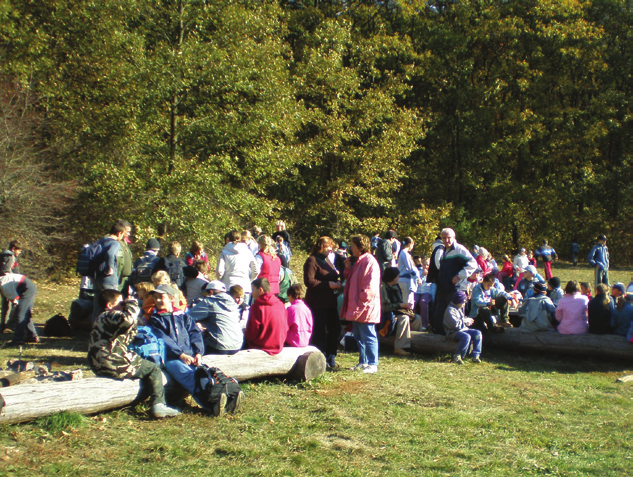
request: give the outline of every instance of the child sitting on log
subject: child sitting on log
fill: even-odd
[[[92,370],[96,375],[118,379],[142,379],[144,385],[148,387],[150,398],[152,416],[157,419],[179,415],[180,412],[165,405],[165,396],[162,381],[162,372],[154,362],[142,358],[137,354],[129,350],[128,346],[136,335],[136,320],[140,309],[135,299],[131,298],[123,302],[121,293],[116,290],[106,289],[98,297],[99,307],[106,310],[97,317],[90,338],[88,356],[88,361]]]
[[[482,333],[478,330],[469,328],[475,321],[471,318],[466,318],[464,314],[464,307],[468,299],[468,295],[462,290],[455,292],[451,301],[444,314],[443,323],[445,332],[447,339],[451,339],[459,342],[456,352],[453,356],[453,362],[457,364],[463,364],[463,360],[466,356],[470,345],[472,342],[472,362],[477,363],[481,362],[480,357],[482,349]]]
[[[546,289],[545,285],[539,283],[535,283],[533,289],[533,296],[523,301],[518,313],[522,318],[520,327],[522,331],[528,332],[553,330],[556,324],[555,313],[556,308],[552,301],[545,293]]]

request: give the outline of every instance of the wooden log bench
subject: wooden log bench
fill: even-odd
[[[8,424],[22,422],[64,411],[69,411],[85,414],[101,412],[126,406],[145,398],[140,380],[120,380],[98,377],[80,380],[15,386],[0,389],[0,424]],[[295,380],[308,381],[325,373],[326,364],[325,357],[317,348],[311,346],[304,348],[285,348],[278,355],[272,356],[260,350],[245,350],[231,356],[208,355],[203,357],[203,364],[220,368],[228,375],[242,381],[255,378],[274,377],[285,377]],[[163,381],[168,383],[165,375]]]
[[[571,356],[592,357],[601,357],[633,362],[633,344],[626,342],[625,337],[614,335],[597,335],[593,334],[573,335],[562,335],[555,331],[524,332],[519,328],[507,328],[501,333],[488,333],[484,335],[483,352],[487,349],[502,349],[506,350],[545,353],[552,353]],[[411,332],[411,350],[415,353],[423,354],[444,353],[454,353],[457,348],[457,341],[447,340],[445,336],[422,332]],[[393,348],[393,337],[379,339],[381,344]]]

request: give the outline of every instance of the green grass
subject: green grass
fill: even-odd
[[[186,406],[183,416],[163,422],[149,421],[146,404],[85,418],[70,413],[19,425],[0,427],[0,475],[130,476],[135,475],[224,475],[228,476],[311,475],[375,476],[420,475],[629,475],[632,460],[633,389],[631,383],[615,383],[616,378],[633,372],[633,363],[500,352],[483,349],[484,363],[459,366],[450,363],[450,356],[415,356],[409,360],[381,354],[379,374],[368,376],[343,369],[308,383],[293,383],[274,380],[243,383],[247,398],[244,411],[238,416],[214,419]],[[44,339],[43,345],[27,347],[24,352],[29,359],[59,363],[66,368],[85,366],[86,333],[71,339]],[[36,321],[40,323],[57,312],[67,313],[68,302],[76,295],[74,285],[41,284]],[[592,273],[589,268],[574,269],[558,262],[553,266],[562,281]],[[356,364],[358,355],[346,352],[338,358],[344,368]],[[629,270],[612,273],[612,280],[628,282]],[[15,355],[15,349],[0,349],[0,363]]]

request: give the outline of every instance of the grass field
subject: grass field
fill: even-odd
[[[357,363],[357,354],[343,352],[339,360],[343,368],[308,384],[273,381],[248,382],[243,385],[247,398],[244,412],[234,417],[215,419],[201,414],[194,408],[185,408],[184,416],[161,422],[149,420],[147,404],[89,417],[65,414],[25,424],[0,427],[0,475],[115,475],[289,475],[467,475],[475,473],[486,475],[630,475],[632,460],[633,391],[631,383],[615,384],[616,377],[633,373],[633,363],[489,351],[484,349],[482,364],[453,365],[448,355],[396,358],[387,354],[381,356],[378,375],[356,374],[344,368]],[[86,333],[71,339],[44,338],[41,345],[24,348],[23,359],[58,363],[68,368],[85,367]],[[67,314],[70,301],[76,296],[76,283],[40,283],[35,319],[39,325],[57,312]],[[554,267],[563,284],[569,279],[592,281],[592,269],[557,262]],[[630,282],[631,270],[615,270],[610,281]],[[18,353],[14,348],[0,348],[0,366]],[[11,333],[0,337],[9,341]]]

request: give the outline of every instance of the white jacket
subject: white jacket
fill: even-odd
[[[240,285],[243,289],[245,293],[251,293],[251,283],[257,276],[257,268],[253,254],[245,243],[235,243],[231,242],[226,245],[220,254],[216,269],[217,278],[225,284],[228,293],[230,287],[236,285]]]

